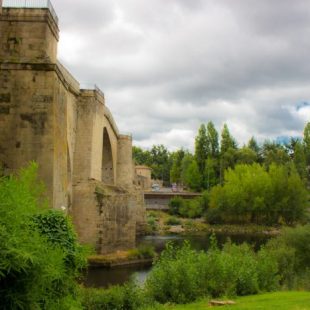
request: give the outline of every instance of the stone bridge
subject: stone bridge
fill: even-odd
[[[115,249],[134,246],[136,232],[144,222],[143,203],[143,194],[134,188],[133,184],[132,141],[131,136],[120,134],[112,115],[106,105],[103,94],[97,86],[90,89],[81,89],[79,83],[57,60],[58,21],[54,11],[48,1],[42,1],[43,5],[39,8],[24,8],[12,7],[4,1],[0,11],[0,162],[7,174],[13,172],[33,160],[39,163],[39,173],[46,186],[50,203],[54,208],[65,209],[72,215],[81,241],[95,245],[99,252],[108,252]]]

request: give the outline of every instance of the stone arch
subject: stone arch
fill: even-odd
[[[107,184],[114,184],[114,173],[113,156],[112,152],[111,141],[107,130],[104,126],[103,130],[103,134],[102,153],[102,178],[101,176],[102,182],[103,182]]]

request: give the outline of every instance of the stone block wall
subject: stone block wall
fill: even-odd
[[[134,246],[137,231],[144,221],[144,207],[143,194],[133,187],[132,158],[132,142],[130,136],[120,135],[112,116],[105,104],[103,94],[97,90],[80,90],[79,84],[57,60],[58,26],[48,9],[29,9],[3,8],[0,19],[0,163],[7,173],[14,172],[33,160],[39,163],[39,175],[46,185],[47,191],[51,206],[55,208],[64,208],[72,215],[81,241],[87,243],[93,244],[100,253]]]

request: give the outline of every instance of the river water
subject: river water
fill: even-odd
[[[117,284],[122,284],[134,278],[141,283],[143,283],[152,266],[124,266],[110,269],[108,268],[89,268],[85,276],[84,285],[88,287],[106,287]],[[209,246],[210,234],[181,235],[153,236],[144,236],[137,241],[137,245],[145,244],[154,246],[156,252],[160,252],[165,248],[165,244],[170,241],[178,245],[182,244],[184,240],[188,240],[194,249],[199,250],[207,250]],[[256,250],[269,239],[269,236],[248,234],[215,234],[220,247],[229,237],[233,243],[241,244],[241,243],[246,242],[253,245]]]

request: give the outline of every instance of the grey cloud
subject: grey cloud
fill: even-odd
[[[61,28],[64,37],[81,37],[81,43],[75,47],[74,38],[70,44],[78,56],[73,60],[65,43],[60,40],[60,56],[69,69],[80,81],[97,83],[105,92],[108,105],[114,114],[121,130],[132,132],[135,140],[145,145],[159,139],[172,143],[173,138],[181,144],[179,135],[182,131],[173,132],[173,128],[195,134],[200,122],[213,120],[219,130],[226,121],[238,139],[246,139],[253,134],[263,138],[301,131],[307,114],[299,114],[291,108],[301,101],[310,101],[310,65],[308,58],[310,47],[310,8],[308,1],[270,0],[257,1],[247,0],[222,1],[152,0],[148,1],[134,0],[113,1],[109,0],[84,2],[55,0],[55,7],[62,23]]]

